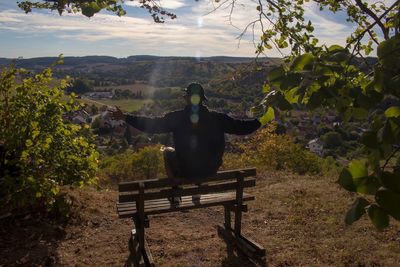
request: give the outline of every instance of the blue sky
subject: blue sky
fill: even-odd
[[[57,12],[41,11],[26,14],[19,10],[15,0],[0,0],[0,57],[12,58],[21,56],[25,58],[48,56],[56,56],[62,53],[66,56],[105,55],[120,57],[126,57],[131,55],[194,56],[200,57],[221,55],[232,56],[246,56],[253,57],[255,51],[252,32],[247,32],[239,43],[238,37],[246,25],[257,16],[256,3],[250,0],[237,0],[237,4],[232,17],[232,26],[228,18],[229,10],[222,8],[214,12],[212,1],[202,0],[196,2],[192,0],[160,0],[161,5],[179,16],[175,21],[168,20],[163,24],[155,24],[152,19],[145,10],[137,8],[134,3],[125,6],[128,13],[125,17],[120,17],[104,12],[100,13],[89,19],[79,14],[66,14],[60,17]],[[318,36],[321,41],[328,44],[339,43],[343,44],[346,36],[352,31],[342,14],[335,15],[325,12],[320,12],[315,8],[311,6],[307,10],[307,17],[313,21]],[[277,51],[271,51],[267,56],[281,56]],[[256,30],[256,41],[258,37]]]

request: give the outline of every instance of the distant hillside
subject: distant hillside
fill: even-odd
[[[254,58],[250,57],[229,57],[225,56],[205,57],[200,59],[195,57],[164,57],[145,55],[139,55],[137,56],[130,56],[126,58],[119,58],[108,56],[94,56],[72,57],[64,57],[64,66],[72,66],[96,64],[125,64],[143,62],[171,62],[175,61],[196,63],[203,62],[233,63],[249,63],[254,62]],[[6,66],[15,61],[17,67],[30,68],[40,68],[47,67],[57,61],[58,57],[40,57],[36,58],[31,58],[27,59],[21,58],[16,59],[4,58],[0,58],[0,66]],[[260,62],[272,61],[277,62],[281,60],[277,58],[265,58],[257,60]]]
[[[202,58],[200,59],[193,57],[162,57],[141,55],[139,56],[132,56],[125,58],[119,58],[104,56],[64,57],[64,64],[56,68],[56,76],[61,77],[68,75],[75,77],[84,77],[93,81],[97,86],[104,85],[117,85],[132,84],[139,81],[159,87],[182,87],[193,81],[198,81],[206,84],[216,80],[229,80],[237,70],[253,70],[255,64],[261,66],[272,66],[281,61],[277,58],[266,58],[255,60],[254,58],[238,57],[227,57],[223,56]],[[56,57],[42,57],[44,58],[18,59],[15,62],[17,67],[38,71],[49,66],[58,60]],[[0,66],[7,66],[14,60],[12,59],[0,58]]]

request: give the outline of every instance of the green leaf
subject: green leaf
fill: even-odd
[[[385,81],[384,80],[384,76],[381,69],[382,68],[374,67],[374,78],[372,82],[371,80],[373,87],[373,89],[379,92],[382,92],[384,88]]]
[[[378,46],[377,49],[377,55],[379,59],[384,59],[382,58],[388,57],[398,49],[399,45],[400,37],[396,36],[393,37],[387,40],[382,41]]]
[[[382,173],[381,178],[383,185],[388,189],[396,193],[400,193],[400,172],[398,171],[393,173],[385,171],[385,172]]]
[[[356,191],[359,193],[366,194],[375,195],[375,194],[380,186],[381,186],[381,184],[377,178],[378,177],[372,176],[364,176],[366,177],[353,178],[353,181],[356,187]]]
[[[368,111],[366,109],[362,108],[353,108],[352,111],[352,116],[356,119],[364,119],[368,117]]]
[[[273,109],[272,107],[268,107],[267,111],[262,117],[258,119],[260,121],[261,125],[264,125],[271,121],[275,118],[275,114]]]
[[[371,204],[367,209],[367,212],[370,219],[376,228],[381,230],[385,228],[389,225],[389,217],[387,213],[381,208],[375,204]]]
[[[339,45],[338,45],[332,45],[327,49],[329,53],[330,52],[341,51],[345,49],[341,46]]]
[[[289,73],[285,78],[283,82],[282,81],[281,89],[285,91],[293,88],[299,86],[300,83],[302,79],[301,75],[300,75],[296,73]]]
[[[339,63],[346,62],[349,60],[350,55],[347,50],[343,50],[341,51],[337,51],[333,53],[329,56],[329,60],[335,62]]]
[[[368,171],[364,161],[357,160],[352,160],[354,161],[350,162],[348,169],[351,174],[352,178],[354,179],[368,176]]]
[[[377,203],[385,210],[394,218],[397,220],[400,220],[400,194],[394,192],[386,188],[380,188],[376,194],[375,198]]]
[[[339,177],[338,183],[345,189],[351,192],[356,192],[356,187],[353,181],[352,176],[350,172],[347,168],[343,168]]]
[[[400,107],[397,106],[393,106],[389,108],[385,111],[385,116],[389,118],[392,117],[399,117],[400,115]]]
[[[275,68],[269,71],[267,75],[268,82],[273,85],[278,86],[280,85],[285,77],[285,72],[283,67],[281,66],[276,68]]]
[[[364,194],[375,194],[377,190],[381,185],[379,181],[376,177],[372,176],[368,176],[368,171],[366,165],[363,161],[355,160],[350,163],[348,168],[344,168],[341,173],[338,181],[341,186],[347,190],[352,192],[356,192]]]
[[[392,144],[395,138],[392,131],[391,126],[389,121],[386,121],[386,122],[383,128],[382,127],[378,133],[378,140],[383,143],[388,144]]]
[[[301,71],[305,69],[311,69],[312,66],[314,62],[314,56],[310,53],[306,53],[294,59],[293,63],[291,65],[291,70],[294,71]]]
[[[394,35],[393,37],[380,43],[377,48],[377,55],[379,59],[380,63],[388,69],[396,69],[399,63],[398,62],[398,50],[400,46],[400,36],[398,35]]]
[[[369,205],[369,202],[365,199],[360,197],[356,199],[348,211],[345,218],[345,223],[348,225],[350,225],[361,218],[362,215],[366,213],[365,207]]]
[[[271,91],[271,86],[270,88],[269,84],[265,83],[263,87],[263,92],[266,93],[267,93]]]
[[[372,131],[366,131],[368,132],[364,132],[361,137],[361,143],[367,147],[372,148],[377,148],[378,146],[378,139],[376,135],[376,132]]]
[[[290,103],[297,103],[299,99],[299,95],[296,93],[298,92],[298,88],[294,88],[290,90],[289,90],[284,93],[285,97],[286,100]]]
[[[324,99],[324,95],[323,92],[319,91],[318,91],[314,93],[309,97],[307,104],[307,107],[310,109],[314,109],[322,105]]]
[[[95,13],[98,13],[101,9],[97,3],[95,2],[89,2],[91,3],[87,3],[81,8],[82,14],[88,17],[92,17]]]

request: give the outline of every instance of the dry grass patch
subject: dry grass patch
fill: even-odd
[[[252,190],[257,199],[249,204],[249,212],[244,214],[243,229],[244,233],[264,246],[267,252],[267,261],[269,266],[397,266],[400,261],[400,224],[393,221],[391,227],[382,232],[376,231],[366,217],[350,227],[344,225],[344,215],[354,196],[339,188],[335,183],[336,177],[299,176],[280,172],[266,172],[258,174],[258,185]],[[128,238],[133,223],[129,220],[119,220],[114,207],[118,192],[111,190],[97,191],[91,187],[72,191],[74,202],[74,216],[67,225],[50,226],[38,223],[34,224],[29,220],[17,226],[10,225],[0,230],[0,261],[0,266],[21,264],[40,265],[85,266],[123,266],[128,256]],[[150,227],[147,231],[148,242],[157,266],[252,266],[251,262],[239,257],[228,258],[225,243],[217,236],[216,225],[223,222],[223,208],[208,208],[184,213],[178,212],[150,217]]]

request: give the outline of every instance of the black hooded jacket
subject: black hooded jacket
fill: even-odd
[[[215,174],[222,163],[222,158],[225,147],[225,138],[224,133],[242,135],[250,134],[259,128],[261,125],[259,121],[255,119],[249,120],[241,120],[235,119],[223,113],[208,110],[205,106],[186,106],[184,109],[167,113],[162,117],[151,118],[138,116],[127,116],[126,122],[136,128],[144,132],[151,133],[163,133],[172,132],[178,163],[182,176],[193,177],[203,177]]]

